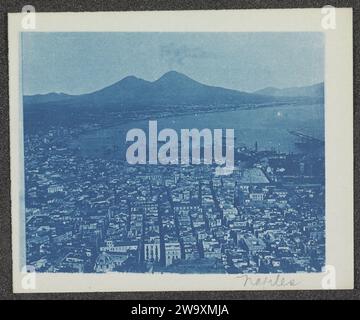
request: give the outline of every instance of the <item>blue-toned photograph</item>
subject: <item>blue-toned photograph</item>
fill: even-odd
[[[23,32],[21,36],[21,77],[24,138],[25,225],[25,263],[44,273],[96,273],[119,272],[143,273],[226,274],[317,273],[325,266],[325,142],[324,117],[324,34],[317,32],[157,32]]]

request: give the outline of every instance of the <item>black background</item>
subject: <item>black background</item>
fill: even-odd
[[[325,299],[351,299],[360,300],[359,283],[359,222],[358,209],[359,199],[358,190],[359,168],[357,161],[355,161],[354,174],[354,191],[355,211],[354,215],[355,229],[355,290],[327,291],[255,291],[250,292],[242,291],[164,292],[133,292],[111,293],[69,293],[35,294],[12,294],[12,287],[11,218],[9,136],[8,44],[7,33],[7,12],[21,12],[23,5],[33,5],[37,12],[122,11],[163,10],[248,9],[273,8],[320,8],[327,4],[336,7],[353,7],[354,81],[354,161],[359,157],[359,135],[358,124],[360,120],[357,108],[359,101],[359,44],[360,0],[316,1],[305,0],[285,1],[276,0],[272,1],[254,0],[242,1],[228,0],[182,0],[174,1],[152,0],[111,0],[107,1],[91,0],[66,1],[50,0],[32,0],[26,1],[0,0],[0,155],[0,300],[29,299],[128,299],[134,300],[150,299],[163,300],[167,299],[207,300],[240,299],[310,299],[314,300]]]

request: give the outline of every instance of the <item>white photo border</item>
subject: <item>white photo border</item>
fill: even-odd
[[[36,29],[30,32],[323,32],[325,36],[325,147],[326,189],[326,265],[331,266],[336,273],[336,289],[354,289],[353,188],[353,62],[352,39],[352,8],[336,8],[336,29],[324,29],[321,23],[324,16],[320,8],[317,9],[263,9],[239,10],[175,11],[116,12],[36,13]],[[8,18],[9,60],[10,132],[12,241],[13,273],[13,289],[15,293],[68,292],[188,291],[237,290],[309,290],[328,289],[324,284],[329,271],[319,273],[226,275],[220,274],[154,274],[110,273],[105,274],[65,273],[36,273],[36,287],[30,290],[23,286],[24,275],[21,271],[25,261],[21,252],[25,252],[23,131],[21,77],[21,32],[28,32],[22,28],[23,13],[9,13]],[[264,285],[263,279],[270,279],[269,283]],[[271,285],[271,281],[275,282],[279,278],[277,285]]]

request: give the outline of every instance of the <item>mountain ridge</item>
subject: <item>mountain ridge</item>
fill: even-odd
[[[261,94],[266,95],[280,97],[323,97],[324,95],[324,84],[325,83],[322,82],[307,86],[303,86],[283,88],[282,89],[274,87],[267,87],[253,92],[253,93],[263,95]]]
[[[24,105],[39,105],[37,104],[61,105],[92,106],[103,107],[107,105],[131,105],[150,106],[154,105],[159,106],[164,105],[168,106],[175,105],[221,105],[257,104],[273,102],[287,97],[279,93],[287,91],[280,91],[285,89],[279,89],[272,87],[265,88],[252,93],[203,84],[179,72],[173,70],[167,72],[155,81],[149,81],[130,75],[108,86],[90,93],[78,95],[70,95],[63,93],[52,93],[39,95],[23,96]],[[300,97],[315,98],[322,98],[322,95],[317,96],[313,93],[312,95],[304,95]],[[291,98],[299,97],[294,94],[294,88],[290,88]],[[312,86],[297,88],[300,93],[307,90],[301,88],[307,88]],[[314,92],[320,89],[316,88]]]

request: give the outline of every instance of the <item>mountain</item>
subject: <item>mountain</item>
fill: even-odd
[[[270,96],[277,97],[300,97],[319,98],[323,98],[324,96],[324,82],[316,84],[310,86],[298,87],[293,87],[281,89],[273,87],[269,87],[253,92],[254,94]]]
[[[164,112],[168,114],[179,114],[193,112],[197,108],[209,111],[225,110],[226,108],[256,106],[263,107],[280,104],[290,107],[296,104],[323,104],[323,96],[317,96],[322,94],[321,85],[301,88],[280,89],[268,88],[254,93],[250,93],[206,85],[175,71],[169,71],[153,82],[132,76],[128,76],[111,85],[91,93],[79,95],[69,95],[62,93],[53,93],[23,97],[24,130],[36,132],[53,126],[74,127],[91,123],[109,125],[130,119],[135,119],[139,114],[147,117]],[[300,98],[297,94],[301,94]]]
[[[24,96],[24,103],[27,104],[33,104],[44,103],[62,101],[70,99],[75,96],[68,95],[64,93],[59,93],[51,92],[53,93],[43,94],[38,94],[30,96]]]
[[[69,95],[62,93],[51,93],[43,95],[23,96],[23,102],[25,107],[31,110],[38,109],[44,110],[57,107],[61,109],[68,106],[71,110],[89,108],[100,111],[105,107],[114,111],[119,110],[131,111],[135,109],[139,110],[154,107],[158,108],[165,107],[169,110],[178,106],[236,106],[248,104],[291,103],[295,102],[308,103],[319,103],[323,101],[324,91],[324,84],[322,83],[310,86],[281,89],[270,87],[251,93],[206,85],[194,80],[187,76],[175,71],[169,71],[155,81],[151,82],[133,76],[129,76],[109,86],[91,93],[79,95]]]
[[[152,82],[141,79],[133,76],[129,76],[109,86],[97,91],[87,94],[73,96],[62,94],[56,94],[52,93],[45,95],[24,96],[24,105],[35,105],[42,104],[71,106],[69,105],[84,106],[90,106],[101,107],[118,105],[120,107],[142,106],[146,107],[151,106],[203,105],[223,105],[256,104],[274,101],[274,97],[267,97],[263,95],[249,93],[206,85],[196,81],[183,74],[173,71],[169,71],[157,80]]]

